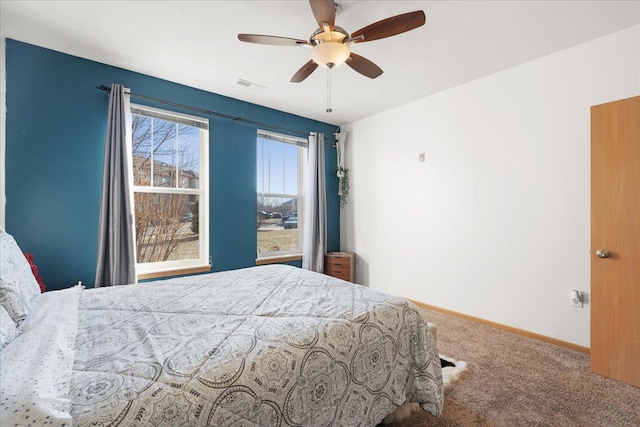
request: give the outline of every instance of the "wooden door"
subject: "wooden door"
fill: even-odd
[[[591,107],[591,352],[591,371],[596,373],[640,387],[640,96]],[[598,250],[608,250],[609,254],[601,251],[599,257]]]

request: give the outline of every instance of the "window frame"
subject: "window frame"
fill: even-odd
[[[133,153],[133,140],[132,129],[129,130],[130,138],[128,138],[130,158],[129,166],[130,176],[130,194],[135,225],[135,206],[133,201],[135,193],[163,194],[196,195],[198,199],[199,258],[140,263],[137,259],[137,249],[136,252],[136,274],[139,279],[162,277],[180,274],[188,274],[198,272],[210,271],[211,263],[209,247],[209,120],[206,118],[148,106],[144,105],[131,103],[128,117],[131,123],[134,115],[140,112],[147,117],[172,122],[177,124],[195,127],[199,130],[199,167],[198,188],[184,188],[179,186],[179,175],[176,175],[176,187],[153,186],[153,175],[149,186],[135,185]]]
[[[256,144],[262,139],[293,145],[298,147],[297,152],[297,194],[281,193],[261,192],[257,185],[257,178],[256,181],[256,202],[259,197],[266,198],[297,198],[297,212],[298,224],[297,228],[298,240],[298,248],[279,251],[270,251],[260,252],[257,244],[256,247],[256,264],[264,264],[270,261],[275,261],[298,259],[302,256],[304,223],[305,219],[304,210],[305,199],[304,190],[304,174],[306,161],[308,153],[308,139],[264,130],[258,128],[256,136]]]

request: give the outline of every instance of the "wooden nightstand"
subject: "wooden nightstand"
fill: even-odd
[[[325,255],[324,266],[324,273],[327,275],[351,282],[355,282],[355,254],[347,252],[332,252]]]

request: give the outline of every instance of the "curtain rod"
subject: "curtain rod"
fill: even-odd
[[[208,115],[219,117],[231,120],[235,122],[241,122],[265,128],[301,135],[307,136],[309,134],[301,131],[250,120],[237,116],[233,116],[213,111],[159,99],[138,94],[130,93],[130,96],[136,98],[154,102],[201,113]],[[95,88],[109,93],[112,89],[105,85],[96,86]]]

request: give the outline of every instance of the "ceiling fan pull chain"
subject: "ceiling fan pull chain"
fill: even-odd
[[[327,106],[326,110],[327,114],[332,112],[331,103],[331,71],[332,67],[327,67]]]

